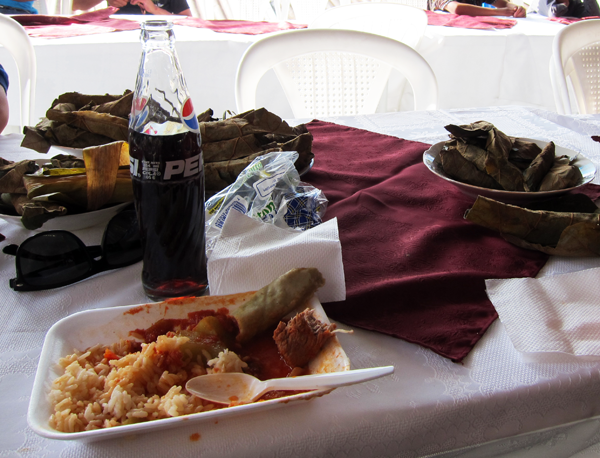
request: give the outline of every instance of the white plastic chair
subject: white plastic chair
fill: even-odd
[[[416,49],[427,28],[427,14],[421,9],[396,3],[354,3],[347,5],[328,9],[309,24],[309,28],[324,28],[347,29],[379,34],[402,42]]]
[[[572,106],[575,106],[580,114],[587,114],[600,113],[600,20],[587,19],[572,24],[559,31],[553,42],[553,53],[550,64],[550,75],[555,97],[557,112],[561,114],[572,114]]]
[[[275,71],[296,118],[375,113],[392,68],[403,74],[412,86],[414,97],[413,110],[435,110],[437,105],[437,80],[430,66],[418,52],[401,42],[382,36],[358,31],[327,29],[303,29],[284,32],[261,39],[250,46],[243,55],[237,70],[235,92],[238,113],[256,108],[256,92],[261,79],[271,68]]]
[[[277,19],[275,12],[269,0],[221,0],[220,4],[226,19],[254,21],[276,21]]]
[[[0,14],[0,44],[7,49],[15,61],[18,73],[18,78],[20,94],[20,117],[21,129],[25,126],[32,125],[32,116],[34,109],[36,77],[37,68],[35,51],[28,35],[23,27],[17,22],[9,16]]]
[[[281,0],[282,16],[289,17],[289,10],[291,6],[294,18],[294,22],[304,24],[308,24],[326,10],[329,5],[329,0]]]

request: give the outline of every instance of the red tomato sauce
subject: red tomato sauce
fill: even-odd
[[[262,380],[287,377],[294,369],[288,365],[280,354],[273,338],[275,326],[241,345],[236,344],[234,348],[229,348],[250,366],[245,371]],[[139,338],[146,343],[155,342],[158,336],[182,330],[193,330],[203,317],[214,315],[231,335],[236,335],[238,331],[237,324],[229,315],[229,311],[225,308],[215,310],[207,310],[189,313],[188,318],[180,319],[161,319],[146,329],[135,329],[129,334]],[[288,392],[279,392],[279,396],[270,397],[279,397],[290,394]],[[206,336],[207,339],[214,339],[214,336]]]
[[[216,310],[207,310],[192,312],[188,313],[188,318],[178,319],[161,319],[146,329],[137,329],[130,331],[130,335],[137,337],[146,343],[155,342],[159,335],[164,335],[170,332],[175,332],[179,330],[193,330],[198,323],[205,317],[210,316],[216,317],[226,330],[233,335],[238,333],[236,322],[230,317],[228,309],[224,308]]]

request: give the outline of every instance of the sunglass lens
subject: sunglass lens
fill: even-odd
[[[139,234],[137,218],[135,210],[127,210],[116,215],[109,223],[105,232],[103,243],[106,263],[112,267],[119,267],[129,265],[142,260],[142,248]]]
[[[85,277],[92,268],[91,262],[86,254],[85,246],[72,234],[60,231],[54,232],[50,231],[31,238],[25,241],[19,248],[17,261],[21,276],[29,285],[36,287],[48,287],[67,284]]]

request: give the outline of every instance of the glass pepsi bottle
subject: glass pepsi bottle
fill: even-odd
[[[174,46],[175,40],[171,22],[157,20],[144,22],[141,31],[142,55],[134,94],[129,126],[130,169],[144,255],[143,260],[142,283],[148,297],[156,301],[174,297],[203,295],[207,287],[204,221],[204,167],[199,126]]]

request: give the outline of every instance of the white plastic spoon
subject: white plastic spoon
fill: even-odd
[[[191,393],[205,400],[225,404],[243,404],[253,402],[269,391],[276,390],[307,390],[328,389],[367,381],[391,374],[395,371],[393,366],[370,368],[339,372],[273,379],[262,381],[248,374],[242,373],[223,373],[202,375],[189,380],[186,385],[186,389]]]

